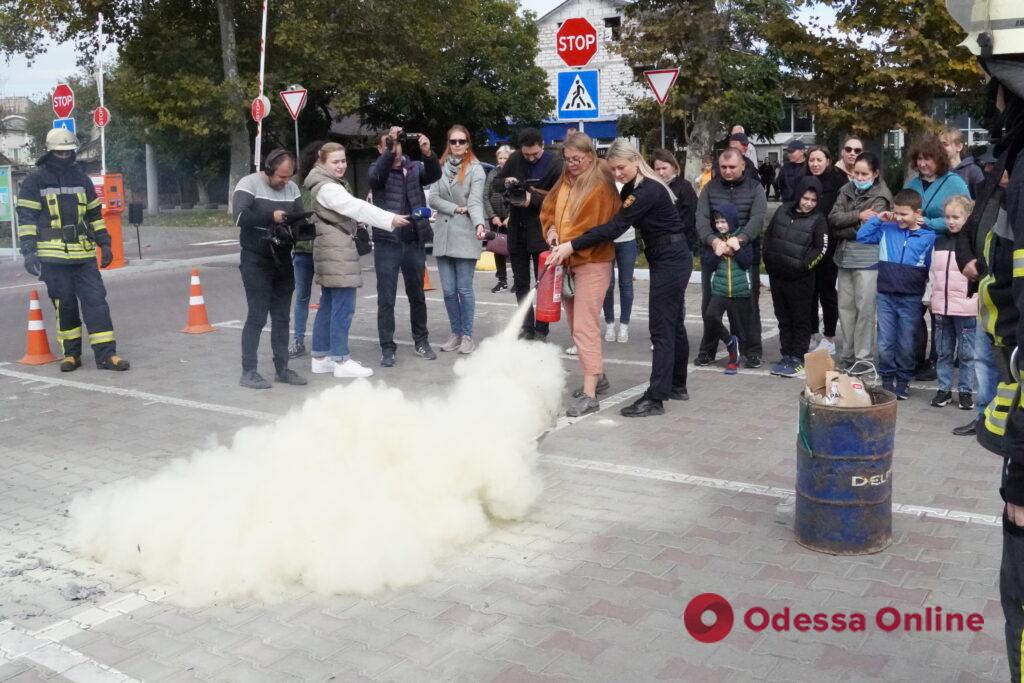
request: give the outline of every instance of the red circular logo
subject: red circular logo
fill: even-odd
[[[684,613],[684,624],[686,629],[695,640],[704,643],[712,643],[720,641],[731,631],[734,621],[734,612],[729,602],[720,595],[712,593],[703,593],[693,598],[686,607]],[[706,625],[701,617],[707,612],[711,612],[715,618],[711,625]]]

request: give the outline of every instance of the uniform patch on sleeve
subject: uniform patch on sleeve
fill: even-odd
[[[627,208],[634,204],[636,200],[636,196],[632,193],[622,204],[623,208]]]

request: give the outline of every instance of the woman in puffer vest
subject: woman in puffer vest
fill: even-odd
[[[313,245],[314,278],[322,289],[320,304],[313,326],[311,371],[316,374],[332,373],[339,378],[366,377],[374,372],[350,357],[348,342],[349,331],[356,307],[356,290],[363,285],[356,241],[359,222],[388,231],[407,226],[409,222],[407,217],[399,216],[352,196],[344,177],[347,169],[347,158],[344,146],[331,142],[320,147],[316,164],[302,183],[310,192],[310,208],[313,212],[317,235]]]
[[[931,294],[929,303],[935,326],[935,345],[938,357],[936,367],[939,389],[931,404],[936,407],[943,407],[952,401],[952,386],[954,359],[959,359],[958,386],[958,407],[964,410],[973,409],[974,345],[977,323],[978,297],[970,295],[968,279],[962,274],[956,259],[956,234],[961,230],[973,208],[973,202],[965,195],[954,195],[947,198],[943,205],[947,234],[938,234],[933,251],[930,275]]]

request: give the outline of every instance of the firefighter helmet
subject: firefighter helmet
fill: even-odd
[[[64,128],[54,128],[47,133],[45,143],[47,151],[75,151],[78,147],[78,141],[76,135],[69,130]]]

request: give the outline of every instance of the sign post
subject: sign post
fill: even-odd
[[[584,132],[584,119],[596,119],[599,114],[599,90],[598,86],[599,70],[591,71],[566,71],[557,73],[558,108],[556,116],[557,120],[576,120],[579,124],[579,131]],[[559,26],[555,38],[557,55],[568,67],[585,67],[596,55],[598,47],[597,31],[587,19],[580,17],[569,18]]]
[[[67,84],[61,83],[56,86],[51,95],[52,105],[53,110],[57,118],[53,122],[53,128],[65,128],[69,130],[73,133],[76,133],[75,119],[70,116],[75,106],[75,97],[73,91]]]
[[[650,70],[642,72],[646,80],[661,108],[661,147],[665,148],[665,105],[667,101],[669,92],[672,87],[678,78],[679,72],[678,68],[669,69]]]
[[[103,54],[104,46],[103,23],[103,14],[99,12],[97,23],[97,73],[96,77],[99,107],[93,114],[94,121],[100,129],[101,155],[101,174],[106,176],[105,135],[105,126],[109,121],[110,115],[104,104],[104,70]]]
[[[306,103],[308,92],[300,85],[294,84],[289,86],[287,90],[278,93],[290,115],[293,118],[296,156],[296,171],[301,170],[299,166],[300,162],[300,145],[297,120]]]
[[[260,171],[261,164],[262,119],[269,113],[270,104],[264,93],[264,84],[268,6],[269,0],[262,0],[262,23],[260,43],[259,92],[258,99],[262,99],[266,106],[259,118],[257,118],[257,108],[254,100],[252,111],[253,117],[257,123],[257,130],[254,151],[255,170]]]

